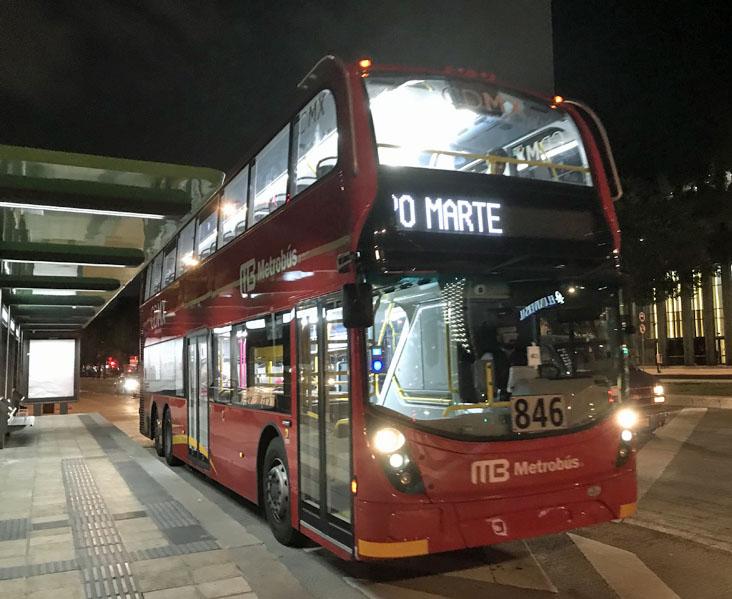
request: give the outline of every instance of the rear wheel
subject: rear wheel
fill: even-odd
[[[275,538],[284,545],[298,545],[302,540],[302,536],[291,526],[291,497],[289,479],[289,471],[284,446],[279,436],[270,442],[265,455],[262,474],[263,501],[267,520]]]
[[[154,448],[158,456],[163,457],[165,454],[163,444],[162,426],[157,414],[157,410],[153,410],[151,417],[151,435],[154,442]]]
[[[163,447],[165,460],[168,465],[172,467],[179,465],[181,462],[177,457],[173,455],[172,423],[172,421],[169,410],[165,408],[163,422]]]

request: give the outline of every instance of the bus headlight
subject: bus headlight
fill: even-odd
[[[623,429],[632,429],[638,421],[638,417],[636,413],[632,410],[627,408],[619,411],[617,415],[617,421]]]
[[[382,454],[390,454],[396,452],[404,446],[405,442],[405,437],[401,432],[393,428],[382,428],[376,432],[373,438],[373,444],[375,449]]]
[[[658,396],[662,396],[664,393],[664,389],[663,385],[659,384],[658,384],[654,386],[653,391],[654,395]]]

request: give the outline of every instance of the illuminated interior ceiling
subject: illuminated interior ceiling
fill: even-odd
[[[9,310],[10,320],[24,330],[73,330],[85,327],[173,236],[185,218],[200,208],[223,184],[224,173],[211,169],[0,145],[0,287],[2,291],[2,306]]]

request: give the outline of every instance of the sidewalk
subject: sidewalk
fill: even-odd
[[[0,599],[100,599],[110,597],[136,599],[212,599],[221,597],[253,599],[270,596],[263,577],[251,584],[242,573],[251,571],[252,559],[266,564],[270,575],[284,582],[291,596],[304,597],[311,596],[245,527],[209,500],[153,455],[97,414],[38,417],[34,427],[12,435],[7,449],[0,451]]]

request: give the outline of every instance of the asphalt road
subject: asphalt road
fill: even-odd
[[[732,410],[686,408],[677,412],[665,427],[641,441],[638,459],[640,500],[638,514],[625,521],[481,549],[382,563],[348,563],[337,559],[316,545],[297,550],[281,546],[273,539],[260,512],[253,505],[189,469],[177,468],[179,475],[247,527],[314,597],[345,599],[381,598],[386,599],[484,598],[501,599],[571,598],[576,599],[732,599]],[[83,394],[85,399],[71,408],[73,412],[98,411],[134,436],[133,422],[137,419],[137,402],[128,396],[108,396],[97,382],[97,390]],[[290,597],[273,579],[271,597]]]

